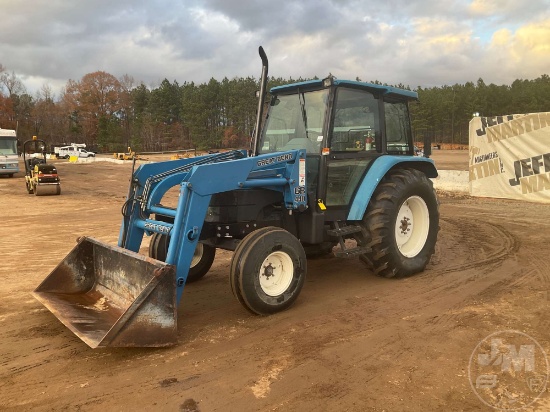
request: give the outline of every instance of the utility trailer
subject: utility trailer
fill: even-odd
[[[331,253],[340,258],[359,258],[375,274],[389,278],[408,276],[423,270],[434,252],[439,225],[438,202],[430,179],[438,175],[431,159],[415,156],[407,102],[417,99],[417,93],[382,85],[341,80],[332,77],[276,87],[270,90],[271,98],[265,122],[261,130],[268,66],[267,57],[260,46],[263,65],[255,135],[251,150],[211,154],[194,158],[140,165],[132,174],[117,246],[106,244],[89,237],[82,237],[68,255],[34,291],[34,295],[70,329],[91,347],[118,346],[167,346],[177,343],[177,310],[186,283],[198,280],[208,272],[218,249],[233,250],[228,282],[236,298],[249,312],[266,315],[285,310],[295,302],[304,284],[308,257]],[[180,187],[177,207],[163,205],[164,195],[173,187]],[[148,256],[138,254],[144,236],[151,236]]]

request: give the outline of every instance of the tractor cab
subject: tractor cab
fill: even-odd
[[[308,194],[316,203],[325,206],[328,214],[335,214],[344,219],[360,183],[375,159],[383,155],[413,155],[413,145],[407,101],[418,99],[415,92],[391,87],[355,81],[338,80],[331,76],[323,80],[315,80],[272,88],[267,117],[256,154],[261,154],[298,149],[305,149],[307,153],[307,180]]]

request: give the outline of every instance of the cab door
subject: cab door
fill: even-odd
[[[338,219],[339,215],[345,216],[351,201],[369,166],[373,160],[382,154],[382,127],[380,123],[380,99],[368,91],[359,89],[339,87],[336,91],[329,131],[327,146],[329,150],[326,160],[326,175],[324,203],[327,208],[327,214],[332,215],[331,219]]]

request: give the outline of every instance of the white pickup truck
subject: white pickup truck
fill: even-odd
[[[60,147],[58,151],[58,157],[61,158],[69,159],[71,156],[87,158],[90,157],[95,157],[95,153],[94,152],[90,152],[82,148],[78,147],[68,146],[64,146],[66,147]]]

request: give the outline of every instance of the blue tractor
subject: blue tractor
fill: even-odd
[[[165,346],[177,343],[177,310],[185,284],[199,279],[207,273],[215,258],[216,248],[234,251],[229,276],[232,293],[246,309],[256,314],[266,315],[285,310],[296,301],[304,284],[309,257],[327,254],[342,258],[359,257],[375,275],[389,278],[408,276],[423,270],[434,252],[439,226],[438,202],[430,179],[438,175],[432,160],[415,156],[408,107],[409,102],[418,99],[415,92],[377,84],[342,80],[331,77],[271,88],[269,102],[265,102],[268,64],[265,52],[259,47],[263,65],[255,134],[251,150],[216,153],[199,157],[140,165],[132,174],[117,246],[106,244],[89,237],[81,237],[75,247],[38,287],[33,294],[70,329],[91,347],[118,346]],[[180,188],[176,207],[163,204],[164,195],[173,187]],[[144,236],[151,236],[148,257],[138,253]],[[264,118],[263,107],[269,107]]]

